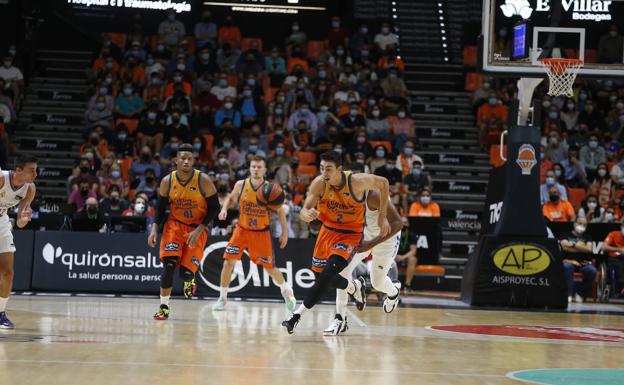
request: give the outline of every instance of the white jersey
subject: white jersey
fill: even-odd
[[[0,216],[5,216],[8,210],[16,206],[26,197],[28,190],[29,183],[24,184],[19,188],[14,190],[11,180],[12,171],[2,171],[2,175],[4,179],[4,183],[0,191]]]
[[[379,210],[373,210],[369,207],[367,202],[368,196],[366,198],[366,225],[364,231],[364,239],[369,240],[373,239],[379,235],[380,229],[378,224],[379,216]],[[383,243],[394,244],[395,240],[395,237],[391,237]],[[400,238],[400,231],[397,233]]]

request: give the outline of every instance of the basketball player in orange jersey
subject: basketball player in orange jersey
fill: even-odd
[[[275,259],[270,230],[270,209],[263,205],[259,205],[256,199],[256,192],[262,189],[265,183],[266,163],[265,159],[255,155],[250,162],[250,177],[243,180],[237,181],[232,191],[224,203],[218,218],[224,221],[227,216],[227,211],[238,200],[240,214],[238,224],[225,250],[223,266],[220,281],[220,297],[213,306],[213,310],[219,311],[224,310],[227,302],[228,289],[231,281],[232,272],[237,260],[241,259],[243,252],[246,250],[252,262],[263,267],[278,286],[289,310],[294,310],[296,303],[292,288],[285,280],[281,271],[274,266]],[[279,241],[280,248],[284,248],[288,241],[288,232],[286,216],[282,206],[277,212],[282,231]]]
[[[189,143],[179,146],[175,160],[177,169],[162,179],[159,190],[159,198],[154,222],[148,240],[149,247],[155,247],[159,228],[163,222],[167,206],[170,210],[170,215],[164,227],[160,245],[160,259],[165,267],[161,277],[161,285],[160,294],[161,304],[158,311],[153,318],[157,320],[167,320],[170,314],[169,300],[172,289],[175,268],[179,267],[180,278],[184,281],[184,294],[187,299],[193,296],[196,287],[194,276],[203,258],[204,249],[207,238],[206,227],[219,212],[220,207],[214,184],[207,175],[194,168],[193,148]]]
[[[329,287],[346,290],[356,303],[358,310],[363,310],[366,304],[365,285],[363,279],[354,280],[343,277],[340,273],[347,265],[362,240],[365,223],[366,201],[366,194],[369,189],[378,191],[380,202],[387,202],[389,198],[389,184],[386,178],[364,173],[353,174],[349,171],[343,171],[340,155],[333,150],[321,155],[320,171],[321,175],[315,178],[311,184],[303,207],[300,214],[302,220],[310,222],[318,218],[322,224],[313,253],[312,268],[316,276],[315,282],[301,306],[286,320],[282,322],[289,334],[293,333],[303,313],[312,308],[321,298]],[[387,217],[387,205],[381,204],[378,210],[379,237],[386,237],[391,230]]]

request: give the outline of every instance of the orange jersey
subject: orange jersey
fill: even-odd
[[[337,188],[333,187],[326,183],[325,189],[318,204],[319,216],[319,220],[327,227],[343,230],[347,230],[360,233],[364,231],[366,206],[365,195],[360,199],[354,196],[351,186],[351,172],[342,172],[342,182],[341,187]]]
[[[239,209],[240,213],[239,218],[239,226],[245,230],[258,231],[265,231],[270,229],[270,213],[267,207],[259,204],[256,199],[256,192],[265,184],[264,180],[259,186],[253,186],[250,178],[246,178],[243,182],[243,187],[239,199]]]
[[[608,234],[604,242],[608,246],[621,248],[624,247],[624,234],[622,234],[622,231],[618,230],[617,231],[613,231]],[[609,256],[613,257],[618,255],[618,253],[616,252],[609,252]]]
[[[203,195],[200,183],[200,178],[201,172],[195,169],[191,178],[185,183],[179,179],[176,170],[170,174],[170,187],[168,196],[170,203],[170,218],[182,223],[192,225],[197,225],[202,223],[208,208],[206,200]]]

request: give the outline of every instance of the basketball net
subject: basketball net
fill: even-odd
[[[539,61],[544,66],[549,78],[549,89],[548,94],[552,96],[558,96],[562,95],[570,97],[573,96],[573,91],[572,86],[580,69],[583,65],[583,61],[578,59],[550,58]]]

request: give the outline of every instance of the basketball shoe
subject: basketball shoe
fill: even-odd
[[[301,314],[293,313],[289,318],[281,323],[282,326],[284,326],[289,334],[293,334],[295,328],[299,322],[301,318]]]
[[[287,308],[289,312],[293,312],[295,310],[296,304],[296,299],[292,290],[292,289],[286,291],[282,291],[281,293],[285,301]]]
[[[226,304],[227,302],[221,298],[220,298],[213,304],[212,309],[214,311],[221,311],[225,310]]]
[[[13,323],[8,319],[5,312],[0,312],[0,329],[14,329],[15,327]]]
[[[360,311],[364,310],[366,306],[366,298],[367,300],[366,291],[366,286],[364,278],[359,277],[353,281],[354,285],[355,285],[355,289],[354,293],[349,294],[356,304],[356,308]]]
[[[395,310],[399,303],[399,295],[401,286],[401,282],[395,282],[394,285],[397,289],[397,293],[394,297],[386,296],[386,297],[383,304],[383,308],[384,312],[389,314],[390,313]]]
[[[184,282],[184,283],[183,291],[185,298],[190,299],[193,297],[196,292],[197,288],[197,287],[195,279],[194,277],[191,281],[188,281]]]
[[[348,330],[348,325],[346,315],[344,320],[340,314],[336,314],[335,317],[327,328],[323,332],[323,336],[329,336],[338,335],[344,333]]]
[[[170,310],[168,306],[164,304],[161,304],[158,311],[153,315],[154,320],[166,320],[168,319],[170,314]]]

